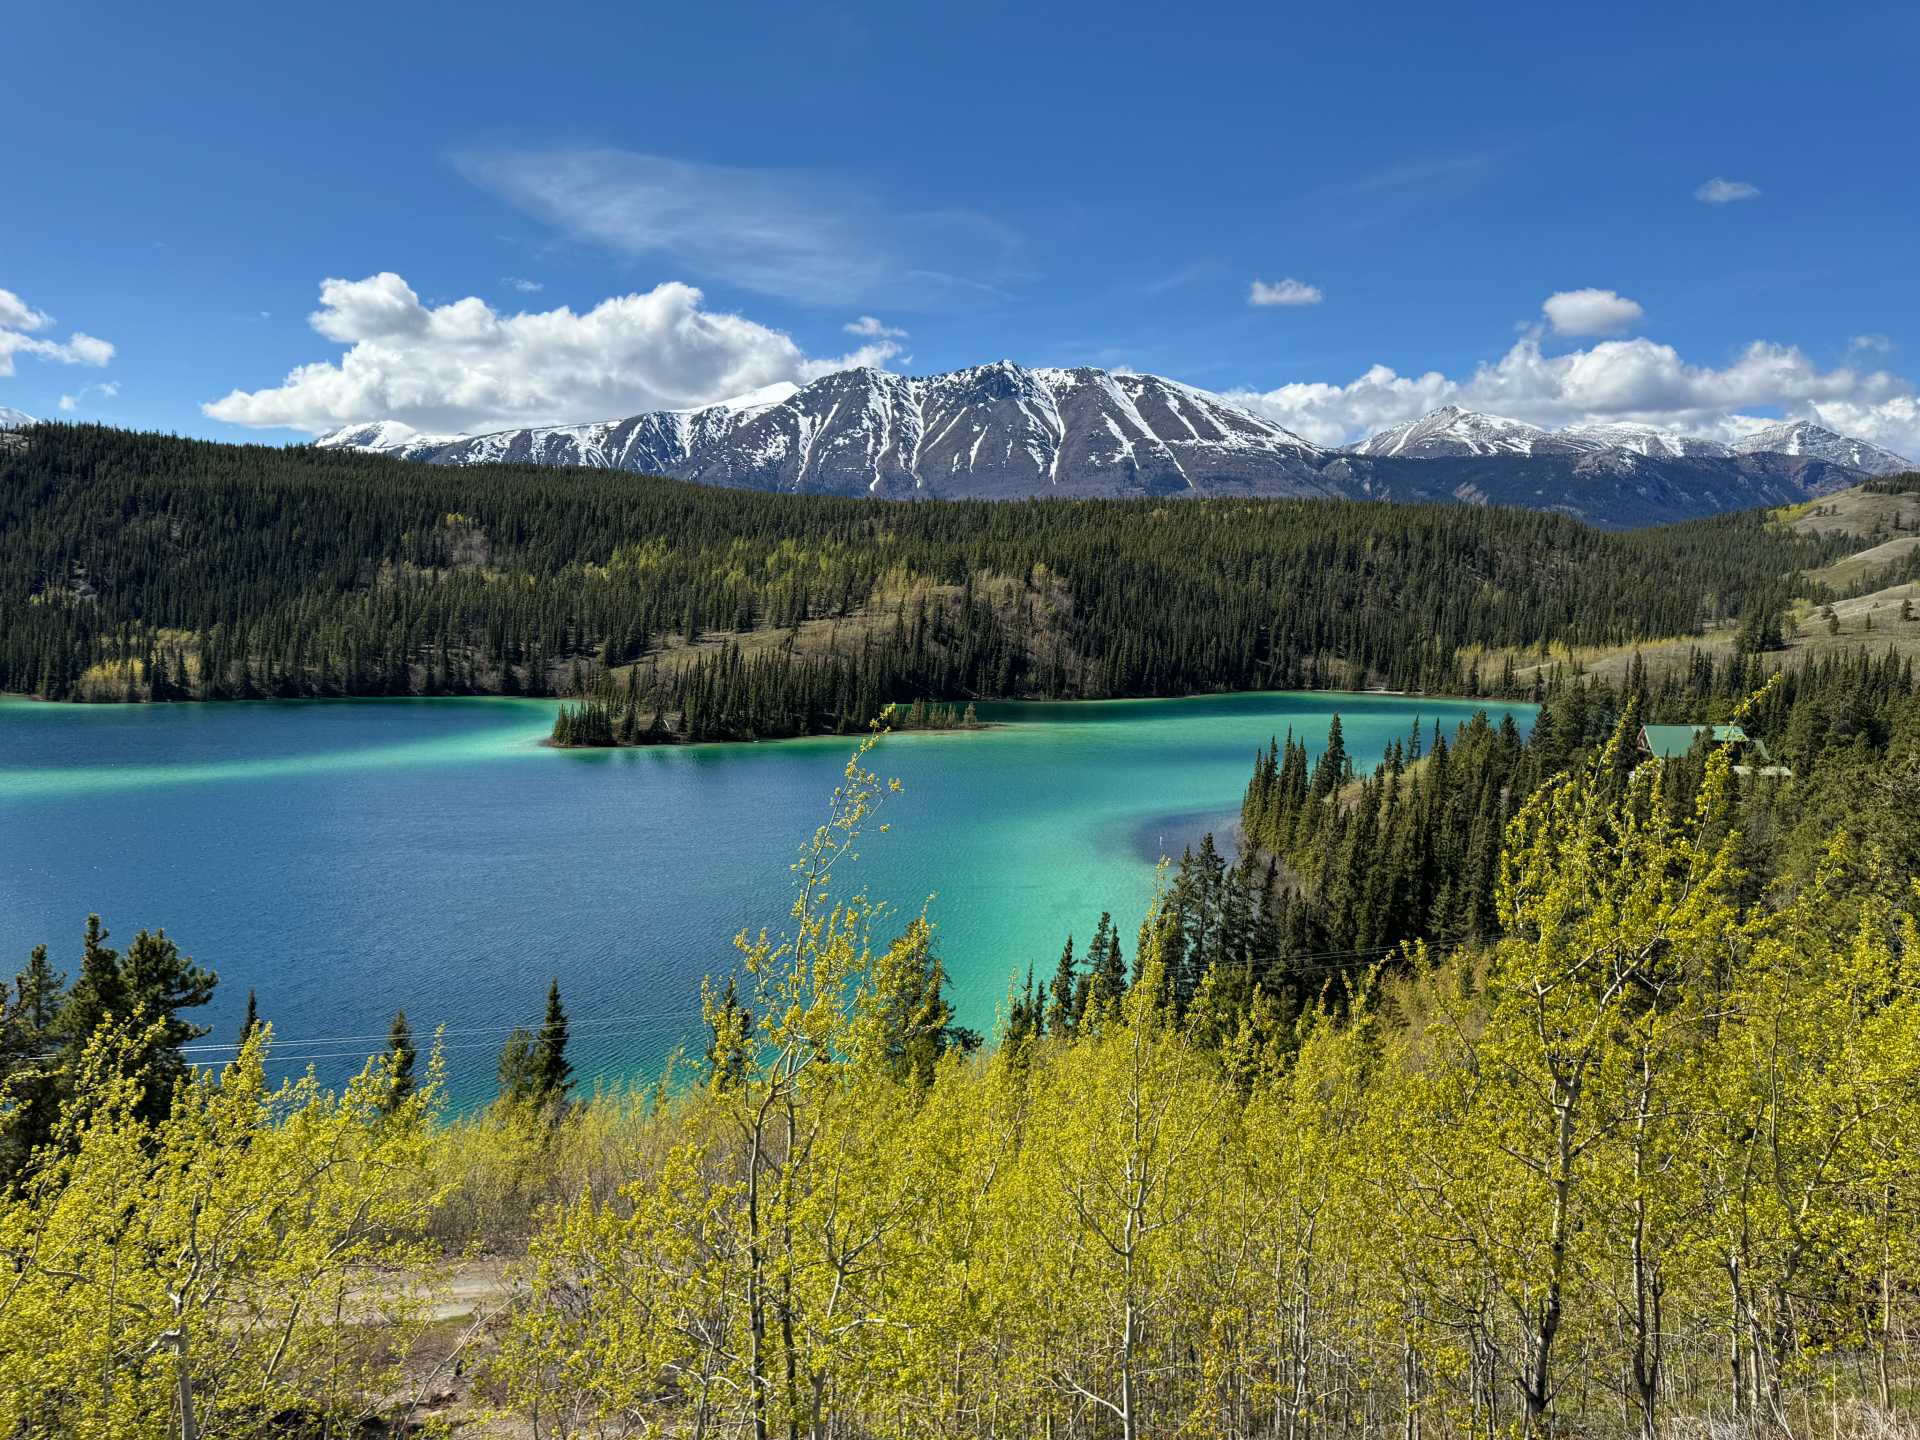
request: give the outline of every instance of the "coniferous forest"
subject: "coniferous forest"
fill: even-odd
[[[84,426],[43,425],[0,455],[0,691],[99,701],[424,694],[589,694],[633,716],[633,738],[747,738],[863,728],[889,702],[1173,695],[1238,689],[1342,687],[1523,694],[1539,682],[1478,670],[1475,650],[1608,645],[1691,633],[1810,592],[1797,573],[1846,551],[1845,539],[1799,536],[1750,514],[1622,535],[1533,512],[1322,501],[887,503],[718,490],[618,473],[524,467],[437,468],[336,451],[228,446]]]

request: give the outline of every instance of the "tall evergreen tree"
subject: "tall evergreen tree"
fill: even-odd
[[[23,1173],[32,1154],[51,1139],[63,1093],[62,1076],[54,1050],[59,1038],[55,1027],[64,998],[64,976],[53,970],[45,944],[34,947],[26,966],[15,976],[10,993],[0,986],[0,1191]]]
[[[1055,974],[1048,988],[1047,1028],[1049,1033],[1059,1035],[1070,1034],[1079,1017],[1075,1007],[1077,990],[1078,968],[1075,960],[1073,938],[1069,935],[1057,964]]]
[[[539,1094],[539,1070],[537,1058],[537,1042],[533,1033],[525,1028],[516,1027],[508,1035],[501,1052],[498,1065],[499,1100],[509,1108],[525,1107],[536,1102]]]
[[[543,1104],[557,1104],[565,1101],[573,1085],[573,1071],[566,1054],[570,1027],[568,1017],[562,1004],[556,976],[551,982],[544,1017],[537,1038],[533,1058],[536,1099]]]
[[[89,915],[84,937],[81,973],[60,1012],[57,1028],[71,1068],[101,1024],[113,1022],[153,1026],[153,1030],[134,1051],[133,1073],[144,1091],[137,1111],[144,1120],[157,1120],[167,1113],[175,1084],[188,1069],[181,1046],[210,1032],[181,1018],[181,1011],[207,1005],[217,984],[217,974],[194,964],[163,931],[140,931],[123,955],[107,945],[108,934],[97,915]]]
[[[381,1103],[382,1112],[390,1115],[398,1111],[417,1089],[416,1065],[417,1047],[403,1009],[396,1011],[390,1030],[385,1060],[389,1078],[389,1086]]]

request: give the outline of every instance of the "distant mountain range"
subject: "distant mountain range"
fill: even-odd
[[[1321,496],[1509,505],[1567,513],[1604,526],[1633,526],[1807,498],[1915,467],[1900,456],[1802,420],[1778,424],[1729,445],[1630,423],[1547,431],[1524,422],[1447,407],[1339,450],[1320,447],[1217,395],[1162,378],[1090,368],[1029,369],[1006,361],[918,379],[864,367],[830,374],[802,387],[779,385],[702,409],[651,412],[592,424],[516,429],[475,436],[424,436],[392,421],[345,427],[314,442],[438,464],[526,463],[614,468],[739,488],[895,498],[1158,497],[1197,495]]]
[[[1625,453],[1645,459],[1726,458],[1770,454],[1845,466],[1871,475],[1895,474],[1914,468],[1905,458],[1863,441],[1850,439],[1805,420],[1784,422],[1762,429],[1729,445],[1652,426],[1630,423],[1577,426],[1551,431],[1512,419],[1448,407],[1383,431],[1345,449],[1347,453],[1361,456],[1424,459],[1501,456],[1580,456]]]
[[[26,427],[37,423],[35,418],[27,413],[11,407],[0,405],[0,430],[8,430]]]

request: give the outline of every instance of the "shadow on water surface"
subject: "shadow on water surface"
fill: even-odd
[[[1131,854],[1148,864],[1156,864],[1163,858],[1176,863],[1185,849],[1198,850],[1207,834],[1211,833],[1217,850],[1230,865],[1238,857],[1237,836],[1239,817],[1237,812],[1206,809],[1146,817],[1133,823],[1128,830],[1128,847]]]

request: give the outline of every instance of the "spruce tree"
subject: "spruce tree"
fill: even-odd
[[[34,1151],[50,1141],[63,1094],[64,1075],[50,1055],[58,1038],[55,1027],[63,1000],[64,977],[52,969],[45,944],[35,947],[25,968],[15,977],[10,997],[0,985],[0,1112],[6,1119],[0,1126],[0,1189],[23,1174]]]
[[[1090,1007],[1103,1015],[1111,1012],[1117,1008],[1127,989],[1127,971],[1117,930],[1113,924],[1110,913],[1103,911],[1097,926],[1090,959]]]
[[[390,1031],[386,1055],[390,1086],[381,1104],[382,1113],[391,1115],[401,1108],[417,1088],[416,1067],[417,1049],[403,1009],[396,1011]]]
[[[81,973],[60,1015],[57,1027],[69,1067],[75,1064],[99,1026],[111,1022],[156,1026],[137,1048],[131,1068],[144,1090],[137,1112],[142,1119],[156,1122],[169,1111],[174,1084],[188,1071],[181,1046],[210,1032],[181,1018],[179,1011],[203,1006],[211,1000],[218,977],[183,955],[164,931],[140,931],[123,955],[106,945],[108,934],[97,915],[90,915],[85,933]]]
[[[524,1028],[515,1028],[509,1034],[503,1046],[498,1064],[499,1100],[505,1107],[516,1108],[526,1106],[535,1099],[537,1092],[537,1043],[533,1034]]]
[[[1077,970],[1072,936],[1069,934],[1056,968],[1056,973],[1048,988],[1047,1031],[1055,1035],[1063,1035],[1071,1032],[1078,1018],[1074,1005],[1077,988],[1076,982]]]
[[[534,1094],[541,1104],[555,1104],[565,1100],[573,1085],[572,1068],[566,1056],[569,1033],[569,1020],[562,1005],[556,978],[551,981],[545,1013],[533,1055]]]

